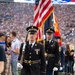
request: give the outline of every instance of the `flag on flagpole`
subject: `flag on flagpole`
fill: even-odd
[[[54,22],[54,27],[55,31],[54,36],[58,38],[59,38],[58,43],[61,47],[62,44],[62,40],[61,36],[60,29],[58,25],[58,21],[56,15],[53,14]]]
[[[46,30],[49,28],[55,29],[54,28],[53,23],[54,25],[53,17],[53,13],[51,13],[51,14],[45,22],[44,25],[44,34],[46,34]]]
[[[49,17],[53,11],[53,5],[51,1],[52,0],[37,0],[35,1],[34,12],[34,26],[37,26],[39,28],[37,36],[37,40],[41,39],[44,31],[43,32],[44,26],[43,28],[44,24],[44,23]]]
[[[54,27],[55,31],[54,35],[57,36],[61,36],[60,31],[60,29],[58,25],[58,21],[55,15],[54,16]]]

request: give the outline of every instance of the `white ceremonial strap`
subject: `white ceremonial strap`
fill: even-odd
[[[23,45],[22,51],[24,51],[26,46],[26,41]]]

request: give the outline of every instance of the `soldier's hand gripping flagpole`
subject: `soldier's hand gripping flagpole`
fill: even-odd
[[[54,66],[52,75],[54,75],[54,72],[59,70],[57,69],[59,68],[55,67]]]

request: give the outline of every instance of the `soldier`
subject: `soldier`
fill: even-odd
[[[59,36],[55,37],[55,38],[59,45],[59,51],[60,59],[59,72],[60,74],[64,73],[64,64],[65,62],[64,51],[65,50],[63,46],[61,41],[61,37]]]
[[[59,46],[57,42],[53,39],[53,35],[54,31],[52,28],[50,28],[46,30],[46,35],[45,46],[45,50],[46,54],[45,52],[46,59],[46,63],[47,67],[46,75],[58,75],[58,68],[59,62],[58,64],[59,60]]]
[[[44,53],[44,49],[43,45],[36,42],[36,40],[37,32],[38,28],[34,26],[29,26],[29,28],[28,26],[26,30],[28,31],[28,42],[26,42],[26,44],[24,54],[23,61],[22,66],[23,64],[23,69],[21,71],[21,75],[45,75],[46,73],[46,66]],[[20,56],[22,56],[21,54]],[[22,53],[22,52],[21,51],[21,53]]]

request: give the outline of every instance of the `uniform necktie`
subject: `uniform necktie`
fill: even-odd
[[[48,45],[50,43],[48,40]]]
[[[32,44],[30,44],[30,48],[32,48]]]

